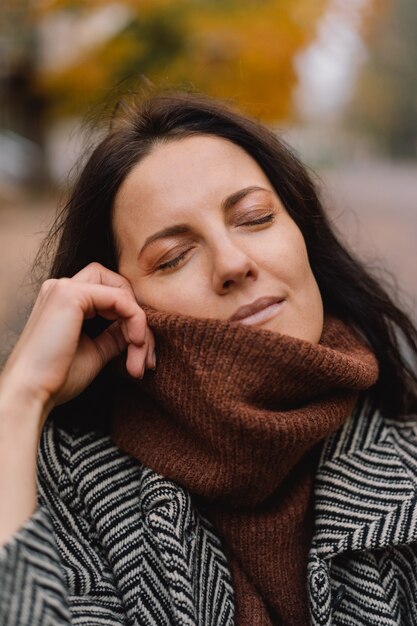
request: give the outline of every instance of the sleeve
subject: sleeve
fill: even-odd
[[[73,483],[73,448],[75,435],[58,426],[52,416],[46,423],[41,436],[37,464],[37,508],[31,517],[25,521],[0,550],[0,626],[70,626],[77,623],[111,626],[120,626],[125,623],[125,613],[117,590],[112,572],[90,534],[89,524],[82,514],[82,506]]]
[[[71,624],[71,616],[68,600],[68,591],[54,532],[53,517],[55,509],[60,503],[60,483],[63,470],[63,463],[57,441],[57,430],[52,419],[48,419],[44,427],[40,440],[37,463],[37,481],[38,485],[37,508],[30,518],[26,520],[0,549],[0,626],[67,626]]]
[[[38,505],[37,509],[0,550],[0,625],[5,626],[60,626],[72,624],[67,601],[67,592],[58,554],[54,539],[52,525],[48,510],[44,507]]]

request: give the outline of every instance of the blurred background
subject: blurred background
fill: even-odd
[[[417,319],[417,1],[413,0],[121,0],[117,2],[101,0],[4,0],[0,6],[0,363],[22,328],[33,294],[30,271],[32,259],[65,195],[67,178],[83,149],[80,123],[114,88],[127,89],[138,79],[154,83],[190,87],[236,102],[242,110],[261,119],[283,136],[315,173],[331,217],[343,237],[380,277],[387,281],[392,294]]]

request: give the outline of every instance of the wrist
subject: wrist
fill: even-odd
[[[50,411],[53,407],[53,403],[47,394],[37,389],[33,389],[10,375],[2,374],[0,377],[0,420],[5,421],[18,427],[21,425],[30,430],[34,429],[39,435]]]

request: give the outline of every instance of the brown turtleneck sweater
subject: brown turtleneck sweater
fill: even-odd
[[[236,624],[260,626],[278,624],[301,626],[310,624],[306,588],[306,563],[313,528],[312,487],[321,441],[347,421],[360,392],[376,382],[378,370],[375,358],[346,324],[332,317],[326,316],[320,344],[316,344],[265,330],[217,320],[200,320],[148,310],[148,321],[155,335],[158,359],[157,372],[148,372],[141,383],[123,376],[117,389],[111,436],[118,446],[155,471],[181,484],[192,494],[198,507],[215,525],[229,559],[235,587]]]

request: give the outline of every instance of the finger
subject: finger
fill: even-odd
[[[96,347],[96,351],[98,363],[96,364],[97,370],[100,370],[111,360],[122,353],[128,345],[123,336],[119,322],[116,321],[101,333],[93,342],[94,346]]]
[[[126,284],[125,279],[119,275],[104,268],[100,278],[97,264],[92,264],[82,270],[76,275],[77,279],[62,279],[55,284],[55,289],[59,289],[63,297],[71,298],[78,297],[82,310],[84,319],[88,319],[98,315],[112,321],[118,320],[120,331],[128,348],[127,368],[134,376],[139,377],[143,376],[145,367],[155,368],[155,359],[154,355],[155,343],[153,335],[146,322],[146,315],[137,302],[133,292]],[[114,346],[110,338],[104,335],[102,341],[105,348]],[[107,362],[111,355],[121,353],[113,350],[109,352],[109,356],[101,359]],[[100,279],[109,281],[113,286],[95,282]],[[96,349],[101,350],[100,341]]]
[[[155,369],[156,365],[155,348],[155,343],[154,336],[151,330],[148,327],[145,345],[141,346],[136,346],[131,343],[128,347],[126,363],[126,367],[129,373],[136,378],[142,379],[146,368],[151,369]]]
[[[126,368],[130,375],[137,379],[141,379],[144,374],[146,365],[147,343],[142,346],[135,346],[134,344],[130,344],[127,351]]]
[[[156,365],[155,343],[155,339],[153,334],[149,327],[147,327],[147,337],[148,349],[146,359],[146,367],[151,369],[155,369]]]
[[[122,289],[131,295],[137,304],[138,302],[131,283],[123,276],[109,269],[97,262],[92,262],[86,266],[72,277],[72,279],[78,282],[83,282],[104,285]],[[155,367],[154,362],[154,341],[152,335],[152,350],[149,355],[149,367]],[[117,315],[110,312],[108,313],[100,313],[104,318],[111,320],[117,319]],[[85,316],[87,318],[94,317],[95,313],[93,312]]]
[[[121,354],[127,347],[128,353],[126,368],[130,375],[136,378],[143,378],[145,367],[145,358],[147,351],[147,343],[140,347],[127,343],[124,338],[120,326],[120,322],[115,322],[99,335],[93,342],[95,346],[97,362],[93,363],[98,372],[112,359]]]
[[[60,297],[64,300],[70,300],[72,306],[76,300],[81,308],[84,318],[100,315],[105,318],[111,320],[118,319],[121,323],[121,327],[125,340],[136,345],[143,345],[146,341],[146,315],[136,301],[133,295],[122,289],[98,284],[72,283],[70,278],[63,286],[56,285],[60,290]]]
[[[145,358],[145,367],[149,369],[155,369],[156,365],[155,342],[154,336],[148,325],[145,330],[146,335],[145,340],[145,350],[143,344],[139,345],[140,350],[136,352],[131,350],[132,354],[134,353],[138,356],[131,356],[131,362],[129,359],[129,364],[132,365],[134,361],[140,362],[139,369],[143,368],[142,362]],[[120,321],[120,331],[122,334],[126,345],[135,345],[129,342],[129,331],[124,321]],[[109,320],[118,320],[118,315],[114,312],[102,312],[101,316]],[[89,314],[89,318],[94,317],[94,314]]]
[[[119,274],[96,262],[92,262],[86,266],[74,275],[71,280],[79,282],[83,282],[99,284],[110,286],[127,290],[134,295],[132,286],[126,278]]]
[[[128,343],[133,343],[141,346],[146,339],[146,316],[142,309],[138,304],[132,289],[125,279],[117,274],[109,270],[101,274],[101,279],[106,280],[113,284],[90,285],[93,287],[101,287],[103,294],[106,290],[110,297],[112,293],[114,298],[112,306],[107,310],[102,308],[96,297],[96,307],[91,312],[92,316],[98,314],[107,319],[114,320],[118,318],[125,308],[126,310],[124,317],[121,321],[121,328],[125,338]],[[94,288],[94,292],[97,294],[98,290]]]

